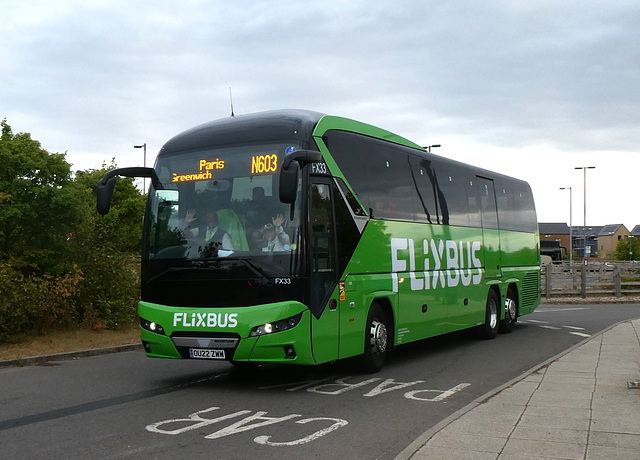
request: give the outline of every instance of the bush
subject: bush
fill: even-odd
[[[27,313],[24,306],[29,304],[29,300],[32,295],[31,289],[32,285],[24,280],[23,276],[6,264],[0,265],[0,343],[14,341],[20,334],[24,332],[28,323]]]
[[[32,297],[26,307],[30,331],[40,334],[50,331],[75,327],[78,322],[78,313],[75,299],[79,292],[78,284],[82,279],[82,273],[74,266],[74,271],[59,277],[44,275],[40,277],[31,277],[28,281],[32,286],[31,291]]]
[[[63,329],[76,326],[78,315],[75,299],[79,292],[78,285],[82,277],[81,273],[76,267],[73,272],[60,277],[54,277],[49,275],[25,277],[8,266],[4,266],[0,271],[0,291],[3,301],[0,305],[0,342],[10,342],[25,334],[32,333],[42,334],[48,331]]]
[[[131,324],[136,319],[140,288],[139,263],[137,258],[129,254],[123,253],[108,254],[97,253],[80,264],[85,275],[80,284],[81,292],[79,297],[82,307],[82,313],[80,322],[93,328],[115,328]]]

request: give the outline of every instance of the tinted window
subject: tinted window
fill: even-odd
[[[355,197],[351,192],[344,182],[341,178],[336,178],[336,183],[354,215],[355,216],[366,217],[366,212],[362,208]]]
[[[435,186],[435,175],[432,163],[431,161],[414,155],[410,155],[409,162],[411,173],[411,180],[415,185],[422,212],[416,214],[416,221],[426,222],[434,224],[443,224],[442,210],[436,199],[437,194],[437,190]]]
[[[480,220],[478,212],[477,195],[477,191],[474,182],[474,177],[465,166],[453,163],[439,162],[435,167],[436,184],[440,205],[442,209],[443,221],[444,224],[459,226],[480,226]]]
[[[481,210],[493,209],[494,217],[497,203],[501,229],[536,232],[537,224],[531,189],[525,182],[500,176],[495,181],[495,196],[483,187],[476,175],[477,168],[440,157],[362,135],[340,131],[328,131],[323,139],[350,185],[372,218],[400,220],[469,227],[482,227]],[[498,223],[492,221],[488,228],[497,228]]]
[[[372,218],[415,221],[423,221],[423,217],[415,215],[424,213],[414,184],[411,180],[411,170],[409,164],[409,151],[399,146],[365,136],[339,131],[331,131],[324,137],[325,142],[357,195]]]
[[[478,184],[479,196],[479,201],[482,218],[482,224],[484,228],[493,229],[498,229],[498,218],[496,206],[495,189],[493,180],[485,178],[477,177],[476,179]]]
[[[355,199],[341,179],[336,179],[336,183],[333,186],[335,217],[336,224],[340,237],[338,240],[338,274],[340,275],[344,272],[359,241],[361,235],[354,220],[354,218],[349,210],[349,204],[351,204],[350,196],[353,201],[353,205],[357,208],[352,210],[355,216],[360,216],[364,215],[364,211],[360,208]],[[345,196],[350,203],[345,202],[342,197],[342,194],[335,185],[339,185],[342,190],[347,190]]]
[[[311,309],[314,313],[320,312],[324,307],[327,297],[333,289],[335,284],[335,239],[333,217],[331,201],[331,187],[325,183],[312,184],[310,209],[309,213],[311,232],[311,250],[312,288],[311,292],[312,296]]]
[[[506,230],[521,231],[533,233],[537,230],[537,222],[533,197],[529,185],[525,182],[503,178],[500,178],[495,180],[496,198],[500,228]]]

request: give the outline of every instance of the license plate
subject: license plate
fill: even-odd
[[[225,350],[205,349],[194,349],[189,349],[189,354],[191,358],[204,359],[226,359]]]

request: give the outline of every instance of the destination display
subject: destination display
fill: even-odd
[[[225,170],[226,164],[225,159],[216,158],[215,160],[201,159],[198,160],[198,170],[188,173],[172,172],[172,183],[187,182],[205,180],[210,180],[214,178],[214,172]],[[271,153],[269,154],[253,155],[250,159],[250,174],[254,175],[274,173],[278,171],[279,163],[277,153]]]

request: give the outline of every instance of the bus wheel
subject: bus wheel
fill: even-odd
[[[388,339],[389,341],[388,324],[386,318],[382,309],[379,305],[374,303],[371,307],[368,315],[365,333],[365,342],[364,353],[361,357],[361,367],[364,372],[369,373],[380,371],[388,353],[389,346]]]
[[[505,318],[500,321],[500,326],[499,331],[502,333],[508,333],[512,331],[515,325],[517,318],[517,302],[514,300],[515,296],[512,290],[509,290],[505,301]]]
[[[480,327],[479,332],[480,338],[485,339],[492,339],[496,337],[499,329],[499,299],[494,290],[490,289],[488,296],[486,306],[485,323]]]

